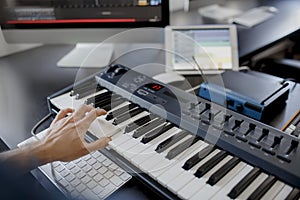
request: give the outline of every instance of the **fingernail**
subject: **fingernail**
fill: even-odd
[[[98,113],[100,114],[104,114],[104,115],[108,112],[106,111],[105,110],[98,107],[96,108]],[[103,113],[100,113],[101,112]]]

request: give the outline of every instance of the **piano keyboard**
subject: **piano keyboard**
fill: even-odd
[[[92,124],[89,131],[95,137],[112,136],[112,140],[107,148],[125,161],[127,166],[131,166],[138,175],[145,174],[162,188],[175,196],[168,196],[168,193],[164,193],[166,198],[197,199],[300,199],[299,161],[297,152],[299,140],[293,137],[287,136],[276,130],[255,121],[219,107],[215,106],[204,100],[191,95],[192,102],[185,103],[188,94],[160,83],[120,65],[112,65],[103,73],[93,77],[74,86],[71,92],[69,88],[48,98],[51,111],[56,111],[60,109],[69,107],[76,108],[85,103],[107,110],[107,115],[99,117]],[[296,166],[296,174],[283,174],[282,168],[290,169]],[[203,135],[199,129],[207,133],[217,131],[221,134],[217,140],[211,134]],[[196,129],[189,124],[178,120],[178,115],[182,119],[188,119],[190,123],[198,125]],[[281,157],[282,149],[286,150],[285,155]],[[244,156],[246,150],[251,151],[249,155]],[[184,103],[175,102],[175,97]],[[164,90],[164,96],[158,93]],[[261,154],[254,154],[257,150]],[[216,146],[212,141],[216,141]]]

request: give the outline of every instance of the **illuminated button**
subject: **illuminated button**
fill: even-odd
[[[141,89],[136,92],[139,94],[145,96],[149,94],[147,91]]]

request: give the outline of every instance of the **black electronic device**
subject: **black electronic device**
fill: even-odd
[[[239,173],[235,169],[241,165],[253,170],[258,174],[267,173],[272,181],[267,185],[271,187],[277,180],[285,183],[291,187],[300,187],[300,167],[299,139],[253,119],[212,103],[204,99],[171,86],[164,84],[134,70],[118,64],[111,64],[105,71],[94,75],[48,97],[49,109],[55,113],[68,106],[76,106],[82,103],[93,104],[98,107],[105,108],[108,112],[107,116],[96,120],[101,125],[90,128],[87,139],[91,141],[113,131],[113,139],[110,143],[109,148],[101,151],[113,159],[136,175],[136,177],[167,199],[188,198],[185,194],[192,195],[192,188],[188,188],[188,193],[181,192],[183,189],[174,190],[172,179],[168,180],[169,177],[182,177],[176,184],[186,183],[185,176],[189,176],[196,183],[203,181],[203,175],[227,156],[234,157],[224,167],[231,163],[231,172],[222,170],[223,175],[217,179],[222,181],[223,176],[227,177],[234,173]],[[236,199],[240,193],[235,193],[234,183],[224,195]],[[203,187],[214,188],[216,180],[210,177],[208,182],[203,182]],[[265,192],[254,191],[249,198],[260,197],[270,189],[265,187]],[[203,159],[207,159],[204,165],[195,170],[193,166]],[[210,190],[203,193],[199,190],[196,195],[213,195]],[[186,182],[187,186],[194,182]],[[222,173],[219,169],[218,174]]]
[[[230,109],[255,119],[264,122],[268,121],[283,108],[288,97],[289,93],[289,84],[286,82],[275,81],[272,79],[267,79],[242,72],[232,71],[227,71],[219,75],[209,78],[209,81],[201,84],[198,95],[201,97],[213,102],[220,104]]]

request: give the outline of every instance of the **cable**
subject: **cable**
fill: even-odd
[[[36,132],[38,128],[52,116],[51,112],[50,114],[49,112],[47,115],[38,122],[35,125],[31,130],[31,133],[36,140],[40,141],[40,138],[37,137]],[[58,180],[54,170],[54,166],[53,163],[50,163],[51,173],[54,179],[55,183],[59,185],[60,189],[62,189],[65,193],[68,197],[69,196],[68,191],[66,189]]]
[[[50,114],[49,112],[47,115],[38,122],[37,123],[31,130],[31,136],[32,134],[35,138],[35,139],[39,140],[40,139],[36,136],[36,132],[38,128],[52,116],[51,112]]]

